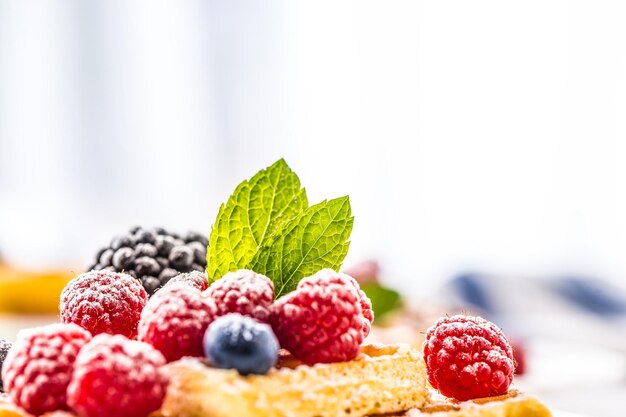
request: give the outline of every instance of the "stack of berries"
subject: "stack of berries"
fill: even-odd
[[[353,360],[358,355],[360,345],[368,334],[373,320],[371,304],[354,279],[347,275],[328,269],[324,269],[300,281],[296,289],[275,300],[273,282],[265,276],[246,269],[230,272],[207,287],[207,277],[201,272],[179,274],[150,299],[140,282],[127,274],[104,270],[86,272],[72,280],[62,292],[60,306],[62,323],[21,332],[6,358],[2,371],[4,387],[13,403],[35,415],[58,410],[72,410],[81,417],[145,417],[161,407],[167,390],[168,377],[164,365],[184,357],[203,357],[215,368],[234,369],[241,375],[266,375],[276,364],[280,347],[286,350],[305,365]],[[511,383],[514,367],[512,349],[501,331],[493,324],[477,317],[456,316],[442,319],[428,331],[423,349],[430,384],[444,395],[460,400],[504,394]]]
[[[21,332],[8,354],[1,374],[6,391],[15,404],[35,415],[57,410],[72,410],[82,417],[144,417],[161,407],[167,387],[166,363],[188,356],[205,357],[212,366],[236,370],[242,375],[267,373],[276,363],[280,346],[307,364],[353,360],[370,328],[373,317],[370,302],[350,276],[330,270],[323,270],[301,281],[296,290],[274,301],[274,286],[269,278],[249,270],[232,271],[208,287],[206,275],[197,271],[176,275],[151,299],[140,281],[127,274],[106,269],[89,271],[70,281],[61,294],[60,309],[62,323]]]

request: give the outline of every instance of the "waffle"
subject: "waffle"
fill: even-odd
[[[265,376],[240,377],[236,371],[209,368],[199,359],[184,359],[168,365],[171,381],[163,408],[151,417],[220,417],[225,416],[272,417],[361,417],[366,415],[383,417],[547,417],[551,415],[547,408],[534,398],[511,389],[507,395],[462,402],[447,399],[425,386],[425,366],[420,354],[406,345],[366,345],[361,348],[361,354],[353,361],[333,364],[303,365],[291,356],[283,355],[277,368]],[[0,396],[0,417],[31,417],[11,404]],[[68,412],[47,413],[42,417],[76,417]]]
[[[288,355],[280,359],[278,368],[263,376],[240,377],[236,371],[208,368],[198,360],[186,359],[170,365],[171,382],[161,413],[163,417],[222,417],[243,416],[266,417],[349,417],[391,413],[423,406],[427,402],[429,394],[425,384],[425,366],[420,353],[405,345],[367,345],[362,347],[360,355],[353,361],[331,364],[303,365]]]
[[[398,416],[407,417],[550,417],[551,413],[543,404],[533,397],[524,394],[516,390],[510,390],[506,395],[479,399],[463,402],[459,402],[441,397],[438,393],[432,393],[431,400],[421,408],[398,414]]]

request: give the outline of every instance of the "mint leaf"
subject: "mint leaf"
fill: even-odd
[[[400,294],[394,290],[376,283],[366,283],[359,285],[365,294],[369,297],[372,304],[372,308],[374,312],[375,320],[381,320],[389,313],[402,307],[402,299]]]
[[[266,243],[270,237],[278,233],[286,223],[308,207],[308,201],[305,189],[301,188],[299,179],[282,158],[267,168],[260,171],[250,179],[239,184],[226,203],[221,206],[211,232],[209,246],[207,252],[207,272],[210,283],[220,278],[228,272],[247,267],[260,247]]]
[[[317,204],[310,207],[285,224],[283,231],[269,239],[254,257],[248,268],[270,277],[274,283],[276,297],[295,289],[299,280],[324,268],[339,269],[347,253],[349,245],[349,238],[353,224],[353,220],[349,198],[346,196]]]

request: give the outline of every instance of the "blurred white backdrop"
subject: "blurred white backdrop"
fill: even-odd
[[[166,225],[176,229],[193,228],[208,232],[218,207],[238,182],[280,157],[285,157],[315,200],[350,194],[356,219],[348,263],[367,257],[380,258],[390,284],[417,293],[427,292],[457,270],[478,269],[504,274],[548,276],[566,272],[590,274],[620,282],[626,275],[626,57],[626,6],[623,2],[549,1],[508,2],[322,1],[315,2],[265,1],[68,1],[0,0],[0,250],[11,262],[30,267],[84,265],[97,246],[132,224]]]

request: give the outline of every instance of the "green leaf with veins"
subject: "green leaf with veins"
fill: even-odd
[[[301,188],[300,180],[282,158],[269,167],[259,172],[249,180],[246,180],[239,184],[226,203],[221,206],[211,232],[209,246],[207,252],[207,273],[210,283],[220,278],[228,272],[248,267],[258,250],[273,236],[280,232],[285,224],[309,206],[305,189]]]
[[[310,207],[285,224],[282,232],[273,236],[262,246],[248,267],[269,277],[274,281],[276,297],[293,290],[301,279],[325,268],[339,269],[347,253],[349,245],[349,238],[353,224],[353,218],[349,198],[346,196],[317,204]]]

